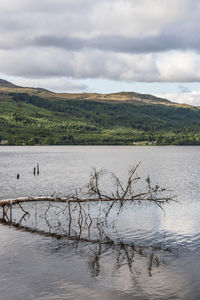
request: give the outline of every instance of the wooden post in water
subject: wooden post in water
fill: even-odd
[[[7,218],[7,222],[9,222],[8,211],[10,206],[13,206],[11,205],[13,204],[10,203],[2,205],[3,213],[3,219],[5,222]],[[12,212],[11,215],[12,217]]]
[[[71,213],[70,202],[68,202],[68,211],[69,219],[68,230],[68,234],[70,237],[71,231],[71,226],[72,218]]]
[[[39,164],[37,162],[37,175],[39,175]]]
[[[12,223],[12,204],[10,204],[10,223]]]
[[[5,218],[5,205],[2,206],[3,212],[3,221]]]

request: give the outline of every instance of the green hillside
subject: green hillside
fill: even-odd
[[[98,145],[105,144],[121,145],[144,144],[186,144],[191,145],[196,144],[200,144],[200,109],[192,107],[177,105],[161,99],[148,95],[147,94],[143,102],[142,97],[139,93],[138,99],[130,99],[131,94],[127,95],[127,101],[123,101],[115,100],[115,96],[120,94],[112,94],[113,101],[109,98],[107,101],[104,94],[104,100],[100,99],[96,96],[92,98],[91,93],[89,98],[78,95],[72,97],[67,100],[67,94],[63,98],[58,94],[46,91],[47,94],[52,93],[51,97],[40,97],[26,89],[16,93],[15,86],[8,89],[0,89],[0,144],[19,145],[50,144],[60,144],[65,145],[70,144],[81,145],[94,144]],[[44,94],[45,90],[40,89]],[[147,96],[149,96],[149,103],[147,97]]]

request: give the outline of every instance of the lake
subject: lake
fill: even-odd
[[[124,181],[129,167],[141,162],[138,173],[142,178],[138,188],[143,191],[145,183],[145,178],[150,174],[152,181],[173,190],[173,194],[177,195],[177,202],[170,203],[164,206],[164,212],[153,203],[133,204],[126,205],[117,218],[115,208],[111,213],[107,221],[97,225],[95,221],[95,214],[98,209],[96,204],[91,205],[91,212],[93,220],[92,226],[80,232],[80,223],[72,223],[71,231],[72,238],[67,238],[64,234],[65,230],[56,225],[52,230],[47,222],[35,224],[33,219],[22,219],[22,224],[30,228],[0,224],[0,300],[20,300],[103,299],[199,299],[200,291],[200,157],[200,146],[135,147],[127,146],[18,146],[1,146],[0,151],[0,200],[27,196],[31,197],[55,195],[59,197],[66,197],[87,183],[93,167],[98,169],[105,168],[113,172]],[[45,204],[40,204],[30,206],[33,218],[37,207],[38,215],[43,211]],[[113,188],[111,181],[107,180],[103,184],[106,191],[111,192]],[[40,172],[38,176],[34,176],[33,170],[39,164]],[[55,213],[48,218],[52,223],[59,215]],[[104,235],[104,243],[99,242]]]

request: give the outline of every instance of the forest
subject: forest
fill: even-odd
[[[75,99],[71,100],[55,99],[42,98],[36,95],[31,95],[23,93],[0,94],[0,144],[3,145],[200,145],[200,109],[193,107],[186,107],[182,106],[145,103],[134,101],[129,101],[125,102]]]

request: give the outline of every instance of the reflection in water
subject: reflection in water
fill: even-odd
[[[173,254],[171,249],[160,244],[156,246],[150,246],[138,245],[131,241],[126,242],[120,237],[116,227],[117,219],[113,216],[108,220],[106,211],[104,215],[99,213],[99,211],[94,204],[91,208],[89,202],[86,204],[74,203],[60,203],[56,203],[50,201],[42,203],[38,202],[17,203],[10,214],[5,210],[1,219],[1,224],[8,225],[24,231],[47,237],[52,237],[59,240],[66,239],[72,242],[77,252],[83,253],[83,243],[93,246],[84,249],[84,256],[88,258],[88,265],[92,277],[98,277],[101,272],[101,257],[108,253],[112,252],[112,256],[115,257],[113,265],[113,271],[117,272],[126,265],[134,282],[137,283],[137,277],[145,270],[136,268],[138,257],[144,260],[146,265],[146,271],[150,277],[153,273],[153,269],[166,264],[164,257],[165,252]]]

